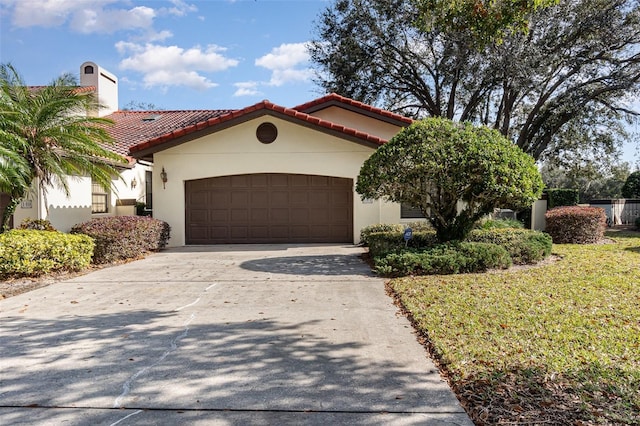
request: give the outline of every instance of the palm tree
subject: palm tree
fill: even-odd
[[[105,188],[113,188],[112,178],[118,175],[117,164],[126,164],[126,159],[107,148],[114,143],[106,128],[114,122],[104,118],[88,116],[88,111],[97,111],[99,106],[93,92],[79,88],[75,77],[68,73],[56,79],[48,86],[35,88],[26,86],[16,69],[11,64],[0,64],[0,190],[9,194],[12,200],[3,215],[2,229],[6,230],[17,205],[27,194],[33,182],[37,182],[47,208],[47,189],[55,187],[61,189],[69,196],[68,180],[82,176],[89,176]]]

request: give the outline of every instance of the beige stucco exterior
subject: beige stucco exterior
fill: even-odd
[[[18,227],[26,219],[48,219],[56,229],[63,232],[69,232],[74,225],[87,221],[95,217],[135,214],[135,209],[116,206],[118,199],[133,199],[139,201],[144,201],[145,193],[145,171],[152,168],[137,163],[133,168],[123,170],[118,178],[113,179],[115,190],[109,193],[109,205],[108,212],[103,214],[91,214],[92,196],[92,186],[90,177],[70,177],[66,179],[70,194],[69,198],[63,190],[57,187],[47,188],[46,201],[48,210],[45,206],[45,200],[35,182],[29,194],[16,209],[14,216],[14,227]],[[134,188],[131,183],[135,176],[136,183]]]
[[[355,191],[355,183],[362,164],[374,152],[375,148],[343,139],[333,135],[267,114],[183,144],[159,152],[154,155],[153,187],[154,199],[154,217],[168,222],[172,230],[169,246],[180,246],[185,244],[185,182],[189,180],[231,175],[261,173],[285,173],[330,176],[352,179],[354,184],[354,233],[353,240],[358,243],[360,229],[366,225],[384,222],[397,222],[401,219],[399,205],[367,200],[363,201]],[[262,122],[272,122],[278,129],[278,137],[272,144],[261,144],[256,137],[256,129]],[[168,178],[164,188],[159,174],[164,167]]]
[[[365,115],[344,109],[336,106],[332,106],[318,111],[311,114],[320,118],[334,123],[343,125],[350,128],[363,130],[372,135],[388,140],[397,134],[401,127],[384,121],[374,119]]]

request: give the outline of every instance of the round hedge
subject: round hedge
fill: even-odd
[[[553,243],[566,244],[586,244],[595,243],[603,238],[606,227],[606,215],[603,209],[594,207],[569,206],[553,208],[545,214],[546,222],[546,232],[552,237]]]

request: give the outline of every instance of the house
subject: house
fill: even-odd
[[[96,216],[133,214],[132,204],[137,201],[145,202],[155,218],[168,222],[171,227],[170,246],[233,243],[358,243],[361,228],[376,223],[395,223],[414,220],[416,211],[379,200],[362,200],[355,190],[355,183],[362,164],[377,148],[411,123],[411,119],[331,93],[291,109],[265,101],[237,110],[152,111],[122,111],[117,109],[117,78],[94,63],[87,62],[81,65],[81,85],[94,87],[101,102],[108,107],[102,114],[116,122],[111,131],[116,143],[112,149],[130,159],[130,165],[122,170],[122,180],[117,182],[117,192],[109,194],[83,177],[74,183],[72,199],[49,195],[49,220],[60,230],[68,230],[72,225]],[[15,224],[25,217],[44,218],[40,200],[26,200],[14,216]]]

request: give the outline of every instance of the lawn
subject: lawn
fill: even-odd
[[[543,266],[482,274],[412,277],[393,279],[388,286],[409,316],[474,421],[478,424],[561,424],[578,425],[601,424],[640,424],[640,233],[608,233],[614,241],[606,244],[586,245],[553,245],[553,252],[560,259]]]

